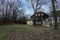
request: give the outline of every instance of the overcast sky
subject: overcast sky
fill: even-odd
[[[29,15],[33,15],[33,13],[34,13],[32,8],[30,2],[25,0],[21,0],[23,5],[24,10],[25,8],[25,13]],[[50,12],[50,8],[49,7],[51,6],[51,2],[48,3],[48,2],[44,5],[42,5],[41,10],[44,12],[49,13]]]
[[[23,5],[23,8],[27,11],[25,13],[29,15],[33,15],[33,10],[29,1],[23,0],[21,0]],[[51,8],[51,0],[42,0],[45,1],[50,1],[50,2],[45,3],[47,4],[42,5],[41,10],[46,13],[49,13],[51,9],[49,8]],[[60,0],[57,1],[60,2]]]
[[[30,3],[29,0],[18,0],[21,1],[23,6],[22,7],[25,10],[25,14],[28,14],[28,15],[33,15],[34,12],[33,12],[33,10]],[[51,2],[48,2],[46,4],[42,5],[42,7],[41,7],[41,11],[45,12],[45,13],[49,13],[51,9],[50,8],[51,8]],[[42,0],[42,1],[50,1],[50,0]],[[57,1],[60,2],[60,0]],[[10,0],[13,1],[13,0]],[[19,2],[18,2],[19,3]],[[20,4],[19,5],[20,5]],[[59,6],[60,7],[60,6]],[[20,9],[20,8],[19,9]]]

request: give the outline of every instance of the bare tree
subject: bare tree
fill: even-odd
[[[39,3],[40,0],[31,0],[31,3],[34,13],[37,13],[37,9],[40,4]]]
[[[25,12],[23,10],[21,12],[19,12],[19,15],[16,14],[18,13],[18,10],[21,7],[21,2],[19,2],[19,0],[14,0],[12,3],[11,1],[7,0],[5,2],[4,0],[0,0],[0,1],[2,1],[1,5],[3,5],[2,7],[3,7],[3,9],[1,9],[2,10],[2,15],[3,15],[3,22],[9,22],[9,21],[16,22],[17,16],[21,15],[21,17],[20,17],[23,22],[25,20],[25,14],[24,14]],[[16,1],[18,1],[16,2]],[[18,2],[19,2],[19,3]],[[6,4],[5,4],[6,3]],[[20,4],[19,4],[20,3]]]
[[[2,15],[2,20],[4,20],[4,0],[0,0],[1,2],[1,4],[2,8],[0,8]]]
[[[42,6],[43,5],[47,3],[47,2],[51,2],[49,1],[45,1],[47,0],[43,1],[45,0],[31,0],[31,3],[34,13],[37,13],[39,9],[39,12]],[[36,20],[36,16],[35,15],[34,20]],[[41,17],[41,24],[42,22],[42,18],[44,17]],[[36,23],[35,21],[34,24]]]
[[[37,13],[38,7],[40,5],[39,1],[41,0],[31,0],[31,3],[34,13]],[[34,25],[36,25],[36,15],[34,18]]]
[[[42,5],[46,4],[47,3],[51,1],[47,0],[49,1],[45,0],[46,1],[42,0],[31,0],[31,5],[33,9],[34,13],[41,9]]]
[[[7,0],[6,7],[5,17],[4,21],[7,22],[9,20],[8,15],[8,7],[9,1]]]
[[[17,23],[25,24],[26,22],[26,17],[24,13],[25,13],[24,9],[22,9],[18,11],[18,14]]]
[[[53,9],[53,11],[54,20],[55,24],[54,22],[54,28],[57,29],[58,29],[58,28],[57,24],[58,26],[57,19],[57,15],[55,5],[55,1],[57,0],[51,0]]]
[[[19,5],[18,2],[20,0],[17,0],[17,4],[15,0],[14,0],[13,5],[12,9],[13,7],[12,19],[13,22],[16,22],[17,18],[18,14],[17,16],[19,6],[17,5]],[[21,3],[20,1],[20,5],[21,7]],[[19,12],[19,14],[20,14],[20,13]]]

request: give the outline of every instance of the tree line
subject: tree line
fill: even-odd
[[[26,17],[24,9],[22,8],[21,7],[22,3],[21,5],[21,1],[17,0],[12,1],[10,0],[11,1],[7,0],[0,0],[0,22],[1,24],[6,23],[19,23],[23,24],[21,23],[25,24],[26,22],[27,17]],[[20,5],[20,9],[19,7]],[[19,3],[18,4],[18,2],[19,2]]]
[[[8,22],[12,22],[15,23],[16,22],[21,23],[25,23],[27,19],[26,20],[27,16],[23,13],[25,13],[25,10],[24,9],[19,9],[19,6],[21,8],[21,1],[19,0],[13,0],[15,1],[9,0],[0,0],[0,23]],[[34,13],[38,13],[36,12],[41,9],[42,5],[44,5],[48,2],[49,3],[50,1],[52,5],[51,5],[50,9],[53,10],[53,13],[54,17],[53,15],[54,19],[55,24],[54,22],[54,28],[57,29],[58,27],[57,28],[58,23],[57,22],[57,18],[56,7],[60,6],[58,4],[58,0],[28,0],[26,1],[30,1],[32,8],[34,12]],[[18,2],[19,2],[19,3],[18,4]],[[59,4],[60,4],[60,3],[59,2]],[[23,6],[23,5],[22,4],[22,6]]]

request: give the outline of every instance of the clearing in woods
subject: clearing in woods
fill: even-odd
[[[32,26],[24,25],[19,25],[15,24],[13,25],[1,25],[0,28],[0,40],[60,40],[60,28],[59,30],[55,30],[51,27],[47,28],[49,27],[36,26]]]

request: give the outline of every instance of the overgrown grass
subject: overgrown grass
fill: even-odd
[[[0,28],[0,40],[8,40],[6,39],[7,37],[7,33],[9,36],[9,31],[10,33],[13,32],[23,32],[28,29],[32,28],[32,26],[28,27],[27,25],[1,25]]]
[[[13,34],[14,37],[15,33],[18,33],[19,36],[20,32],[22,33],[22,32],[24,33],[27,30],[28,31],[28,30],[31,30],[29,33],[31,32],[31,31],[34,32],[34,30],[37,30],[39,34],[39,32],[42,32],[42,35],[46,34],[46,32],[50,34],[54,33],[54,27],[52,26],[51,27],[46,27],[46,26],[28,26],[28,25],[17,25],[17,24],[14,24],[14,25],[0,25],[0,40],[8,40],[7,37],[12,37],[10,35]],[[59,32],[60,30],[57,30],[57,34],[56,35],[60,35],[60,32]],[[31,29],[34,29],[34,30],[31,30]],[[50,33],[49,33],[50,32]]]

